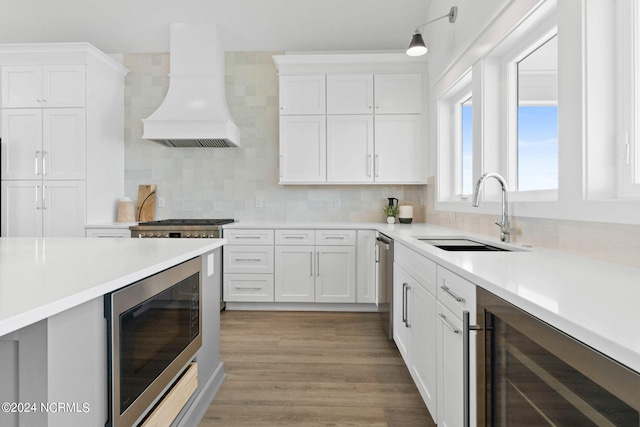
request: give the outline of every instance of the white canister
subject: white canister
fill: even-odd
[[[413,206],[407,205],[400,205],[399,208],[399,212],[398,216],[400,224],[401,223],[411,223],[413,218]]]
[[[126,197],[119,200],[118,207],[117,218],[117,222],[135,222],[135,213],[133,203],[129,197]]]

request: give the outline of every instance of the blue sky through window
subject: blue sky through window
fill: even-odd
[[[558,115],[557,106],[550,105],[520,106],[518,112],[518,191],[558,189]]]
[[[462,103],[461,107],[462,111],[461,130],[461,145],[461,162],[462,160],[461,170],[462,174],[461,179],[462,186],[461,190],[463,195],[471,195],[473,186],[472,167],[473,152],[472,149],[472,121],[473,113],[471,101],[471,97],[468,100]]]

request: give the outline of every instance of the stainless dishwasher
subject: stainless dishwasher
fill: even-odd
[[[382,326],[390,339],[394,338],[393,337],[393,260],[394,246],[393,239],[377,231],[376,236],[376,264],[377,270],[376,274],[378,295],[377,299]]]

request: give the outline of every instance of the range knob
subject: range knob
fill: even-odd
[[[187,235],[186,233],[184,237],[186,238],[190,238],[191,237],[190,233],[187,233]]]
[[[206,234],[204,233],[203,233],[199,236],[202,238],[206,238]]]
[[[161,233],[156,233],[155,236],[157,238],[161,237],[162,236]]]

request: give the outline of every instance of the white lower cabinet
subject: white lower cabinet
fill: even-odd
[[[354,230],[275,230],[275,302],[356,303],[356,234]]]
[[[378,258],[376,242],[376,231],[372,230],[357,230],[356,263],[356,303],[377,303],[376,298],[378,293],[377,282],[378,284],[376,263]]]
[[[274,291],[273,274],[225,274],[223,281],[223,291],[227,301],[248,302],[274,302]]]
[[[315,283],[314,246],[276,246],[275,251],[275,302],[314,302],[315,296]]]
[[[463,354],[462,321],[455,316],[443,305],[438,300],[437,305],[438,326],[437,331],[437,363],[438,381],[437,394],[438,398],[437,413],[437,426],[462,426],[463,422]]]
[[[436,369],[436,324],[435,320],[436,302],[435,296],[428,291],[426,287],[405,270],[400,264],[394,262],[393,298],[394,340],[424,401],[435,421],[436,409],[437,380]],[[435,265],[432,270],[435,277]]]

